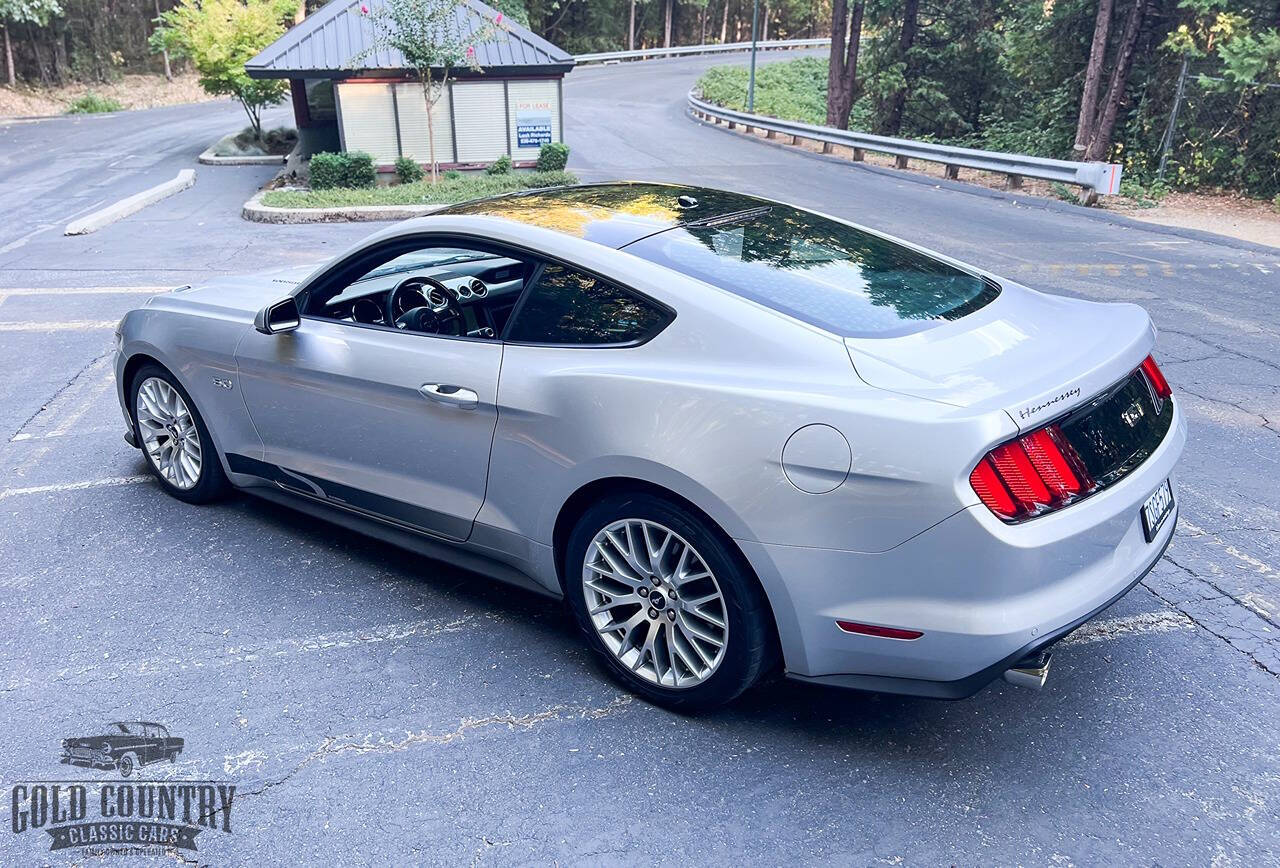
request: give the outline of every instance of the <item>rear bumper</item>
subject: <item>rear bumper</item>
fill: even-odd
[[[1031,657],[1048,648],[1103,612],[1125,595],[1147,575],[1163,555],[1171,541],[1173,528],[1178,516],[1176,511],[1167,521],[1169,533],[1158,553],[1142,571],[1118,593],[1091,611],[1060,627],[989,666],[964,678],[948,681],[937,681],[887,676],[844,674],[809,676],[788,672],[788,677],[798,681],[850,689],[952,700],[962,699],[977,693],[1021,660]]]
[[[1174,484],[1174,511],[1151,542],[1146,541],[1139,514],[1141,504],[1172,474],[1186,439],[1185,421],[1178,407],[1167,438],[1143,465],[1117,484],[1069,508],[1017,525],[1005,525],[981,505],[967,508],[887,552],[871,553],[740,543],[766,589],[776,617],[788,675],[796,679],[861,689],[945,698],[960,698],[978,691],[1016,661],[1055,642],[1112,604],[1145,576],[1159,560],[1173,535],[1181,495]],[[924,632],[919,639],[903,640],[845,633],[836,626],[837,619]]]

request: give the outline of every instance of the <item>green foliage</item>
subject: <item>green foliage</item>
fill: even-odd
[[[323,152],[312,155],[310,162],[310,183],[313,190],[322,190],[338,188],[359,189],[375,187],[376,181],[376,173],[371,156],[363,152],[351,152],[337,153]]]
[[[273,190],[264,194],[263,203],[272,207],[299,208],[449,203],[522,190],[576,184],[579,178],[568,172],[518,172],[497,176],[475,173],[461,174],[455,178],[446,177],[434,183],[428,180],[414,183],[358,189],[335,187],[317,189],[315,185],[315,163],[318,153],[312,160],[312,191]]]
[[[525,4],[524,0],[492,0],[486,4],[501,13],[506,17],[510,18],[527,27],[530,25],[529,11]]]
[[[321,152],[312,155],[309,164],[310,184],[313,190],[320,190],[340,187],[345,177],[345,155],[340,153]]]
[[[66,114],[89,114],[115,112],[124,110],[124,106],[114,98],[101,96],[90,90],[72,102],[66,110]]]
[[[485,171],[488,175],[495,176],[506,175],[511,173],[513,169],[512,161],[509,155],[504,154],[487,167]]]
[[[231,95],[241,103],[256,134],[261,135],[261,110],[280,101],[288,90],[287,80],[252,80],[245,71],[244,64],[281,35],[297,9],[298,0],[180,0],[179,5],[159,16],[159,25],[150,40],[153,51],[167,49],[172,56],[189,59],[198,73],[201,86],[212,95]]]
[[[54,17],[62,14],[63,10],[56,0],[0,0],[0,24],[9,23],[44,26]]]
[[[563,143],[557,142],[551,142],[541,146],[536,163],[536,170],[540,172],[546,172],[561,171],[565,169],[570,151],[569,147]]]
[[[454,180],[458,179],[462,177],[462,173],[457,170],[449,170],[444,173],[443,177],[448,180]]]
[[[415,183],[423,179],[424,173],[421,166],[414,159],[401,156],[395,162],[395,170],[399,183],[404,184]]]
[[[824,58],[808,57],[789,61],[765,63],[757,67],[754,109],[756,113],[814,124],[824,124],[826,115],[827,62]],[[732,65],[712,67],[698,81],[696,87],[704,99],[715,104],[739,110],[745,110],[749,76],[747,66]]]

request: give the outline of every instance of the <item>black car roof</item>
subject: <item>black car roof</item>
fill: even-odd
[[[494,216],[561,232],[616,248],[621,248],[649,235],[692,223],[698,223],[775,204],[759,198],[710,188],[649,182],[612,182],[526,191],[463,203],[446,208],[436,213],[445,214]]]

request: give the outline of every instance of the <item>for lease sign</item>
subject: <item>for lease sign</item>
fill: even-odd
[[[515,104],[516,143],[518,148],[537,148],[552,141],[552,108],[550,99],[518,99]]]

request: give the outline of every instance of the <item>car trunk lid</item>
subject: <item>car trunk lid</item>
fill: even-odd
[[[973,314],[913,334],[888,338],[845,338],[845,343],[858,377],[873,387],[974,410],[1003,410],[1024,433],[1091,401],[1130,375],[1150,352],[1156,335],[1146,312],[1136,305],[1098,303],[1046,295],[1008,283],[995,301]]]

